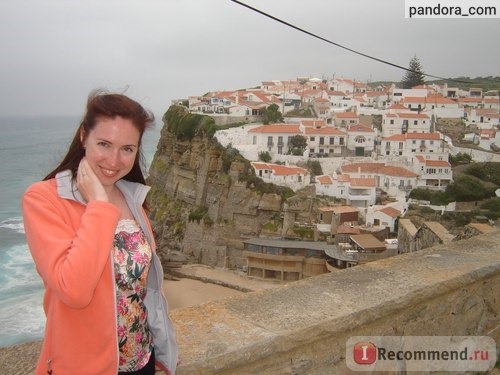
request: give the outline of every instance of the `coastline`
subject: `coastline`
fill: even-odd
[[[276,287],[283,284],[273,282],[254,279],[230,270],[219,269],[197,264],[184,266],[175,271],[172,279],[165,279],[163,286],[171,310],[198,305],[206,302],[229,298],[243,294],[242,290],[249,291]],[[31,374],[34,372],[43,341],[33,341],[11,346],[0,347],[0,374],[19,375]]]

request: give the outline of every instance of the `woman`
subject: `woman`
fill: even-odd
[[[46,290],[43,303],[47,319],[44,342],[35,374],[86,374],[155,374],[155,364],[168,373],[174,374],[178,357],[173,326],[168,316],[167,303],[162,291],[163,273],[159,259],[155,253],[155,244],[152,231],[145,212],[145,198],[148,191],[141,168],[141,139],[146,128],[152,124],[154,117],[139,104],[123,95],[97,92],[89,96],[86,113],[64,159],[45,179],[32,185],[23,196],[23,212],[26,235],[31,253]]]

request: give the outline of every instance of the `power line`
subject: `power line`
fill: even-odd
[[[283,20],[251,6],[237,0],[229,0],[235,3],[240,5],[280,23],[313,37],[320,40],[361,56],[368,58],[387,65],[413,73],[421,74],[428,77],[436,78],[442,80],[460,83],[470,84],[471,82],[447,78],[416,71],[376,57],[357,51],[325,38],[301,28]]]

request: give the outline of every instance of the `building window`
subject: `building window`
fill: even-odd
[[[320,137],[319,139],[319,143],[320,145],[324,145],[324,137]]]
[[[418,121],[416,120],[414,120],[414,125],[418,125]]]
[[[329,143],[330,145],[334,145],[334,137],[330,137],[329,139]]]
[[[358,143],[362,143],[366,142],[366,138],[363,136],[356,136],[355,138],[355,142]]]
[[[391,126],[392,125],[394,124],[394,120],[391,119],[390,122]]]
[[[310,137],[310,141],[312,142],[315,141],[315,137]]]
[[[339,145],[344,145],[344,138],[339,138]]]
[[[268,147],[271,146],[272,148],[273,144],[273,138],[272,136],[268,136],[268,140],[267,143]]]
[[[257,136],[254,135],[253,138],[252,143],[253,141],[254,146],[257,142]]]

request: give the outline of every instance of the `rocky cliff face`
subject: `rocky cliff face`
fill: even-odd
[[[243,240],[258,236],[265,230],[278,236],[286,232],[288,227],[302,215],[309,216],[311,203],[298,203],[295,198],[291,204],[286,203],[283,197],[283,188],[269,189],[264,193],[255,188],[257,182],[248,162],[239,156],[234,157],[209,134],[206,116],[188,114],[182,107],[172,106],[165,115],[160,141],[149,172],[148,183],[152,188],[149,197],[151,211],[150,216],[158,243],[158,252],[164,260],[167,253],[173,250],[181,251],[188,256],[191,262],[232,268],[246,264],[246,259],[242,256]],[[182,131],[189,127],[189,135]]]

